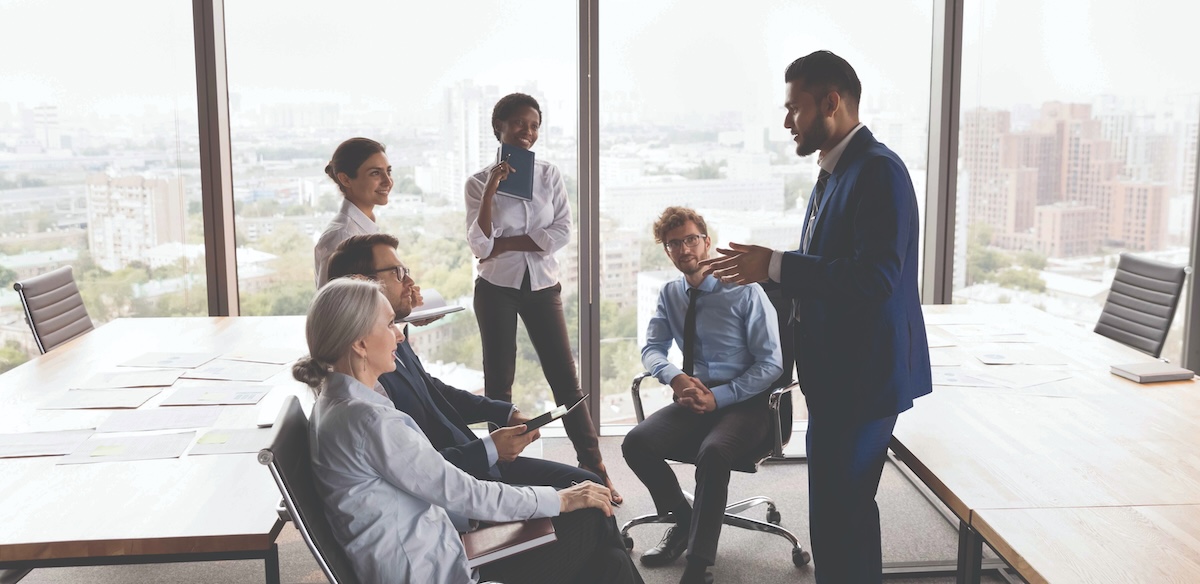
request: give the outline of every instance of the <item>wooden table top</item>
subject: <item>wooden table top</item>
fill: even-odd
[[[971,524],[1028,581],[1035,584],[1052,582],[1056,584],[1115,582],[1133,584],[1190,583],[1200,581],[1200,506],[1192,505],[1169,506],[1094,507],[1037,509],[987,509],[976,512]]]
[[[967,519],[973,509],[1200,504],[1200,392],[1193,381],[1141,385],[1109,373],[1108,365],[1151,360],[1148,356],[1082,328],[1028,307],[968,305],[925,307],[930,316],[929,330],[947,338],[953,338],[940,323],[975,321],[1019,327],[1037,342],[1019,344],[1061,354],[1069,362],[1064,366],[1043,366],[1070,373],[1070,379],[1022,389],[935,386],[933,393],[917,400],[913,409],[899,416],[893,445],[898,454],[960,518]],[[985,372],[989,367],[970,354],[979,344],[960,339],[955,347],[941,350],[956,354],[964,367]]]
[[[165,554],[269,549],[282,526],[275,509],[281,498],[268,471],[257,462],[255,453],[227,455],[185,456],[178,459],[69,465],[56,465],[58,457],[0,459],[0,561],[150,554]],[[37,401],[99,371],[111,371],[120,363],[150,351],[219,353],[265,347],[295,350],[297,355],[306,354],[302,316],[290,317],[160,318],[116,320],[0,376],[0,433],[92,428],[112,411],[88,410],[36,410]],[[266,383],[277,386],[257,406],[227,406],[214,427],[255,427],[261,408],[277,407],[284,395],[293,394],[312,404],[308,389],[291,378],[290,367],[284,367]],[[229,383],[180,379],[175,386]],[[165,397],[159,394],[141,408],[153,407]]]

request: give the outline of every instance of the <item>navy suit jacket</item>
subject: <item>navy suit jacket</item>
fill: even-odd
[[[829,178],[807,253],[787,252],[783,255],[780,284],[785,294],[797,301],[795,348],[799,383],[812,411],[862,421],[894,415],[911,408],[914,399],[932,391],[929,353],[918,288],[918,252],[919,222],[916,197],[908,171],[897,155],[877,140],[865,126],[851,139]]]
[[[483,397],[450,386],[428,374],[408,342],[404,341],[397,345],[398,362],[396,371],[383,374],[379,381],[397,408],[411,416],[422,429],[433,445],[452,464],[477,478],[490,479],[486,448],[482,440],[476,438],[467,424],[487,421],[506,427],[512,408],[512,404]]]

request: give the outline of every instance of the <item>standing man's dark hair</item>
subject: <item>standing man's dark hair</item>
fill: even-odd
[[[862,91],[862,85],[853,67],[844,59],[829,51],[820,50],[794,60],[786,69],[784,78],[785,84],[802,80],[804,88],[818,99],[830,91],[838,91],[847,102],[852,112],[857,113]]]

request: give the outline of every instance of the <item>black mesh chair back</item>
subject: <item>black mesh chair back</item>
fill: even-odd
[[[1186,267],[1176,266],[1123,253],[1120,257],[1115,276],[1100,317],[1094,331],[1098,333],[1155,357],[1160,356],[1180,299],[1186,275]]]
[[[349,560],[340,544],[336,540],[326,516],[323,502],[315,487],[308,438],[308,423],[296,397],[291,396],[286,401],[275,423],[276,435],[271,445],[259,452],[258,461],[269,468],[281,493],[287,512],[325,575],[332,584],[359,584]]]

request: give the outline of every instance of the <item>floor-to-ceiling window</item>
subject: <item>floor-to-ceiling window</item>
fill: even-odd
[[[359,135],[385,143],[395,182],[387,205],[375,208],[379,228],[400,240],[399,253],[418,285],[468,309],[424,327],[410,327],[410,338],[431,374],[464,390],[483,391],[481,343],[472,305],[477,263],[466,243],[464,188],[467,177],[494,162],[498,144],[491,125],[492,108],[499,98],[514,91],[530,94],[540,102],[544,123],[534,150],[538,158],[554,163],[562,172],[573,209],[577,202],[577,9],[575,3],[552,0],[517,2],[424,3],[356,0],[332,5],[326,2],[226,2],[227,43],[241,314],[303,314],[315,290],[313,245],[344,200],[324,169],[339,142]],[[542,411],[552,397],[524,328],[519,326],[514,401],[526,411]],[[558,253],[564,303],[573,348],[578,351],[577,247],[574,243]]]
[[[111,2],[0,2],[0,372],[37,353],[11,283],[67,265],[72,267],[91,318],[98,324],[122,316],[206,315],[207,302],[199,172],[197,114],[191,3],[177,0],[115,0]]]
[[[1182,265],[1189,262],[1200,114],[1200,80],[1193,63],[1200,46],[1192,30],[1198,9],[1157,1],[1132,5],[1123,1],[987,1],[966,3],[964,28],[953,294],[955,302],[1028,304],[1090,328],[1096,323],[1121,251]],[[1180,310],[1163,356],[1179,361],[1184,310]]]
[[[597,258],[601,292],[600,353],[603,398],[602,421],[628,424],[634,417],[628,394],[629,380],[642,370],[639,351],[662,284],[680,275],[650,231],[654,219],[669,205],[693,206],[706,218],[713,243],[744,242],[790,250],[798,247],[802,214],[818,173],[816,156],[799,159],[789,132],[784,128],[784,72],[790,61],[818,49],[829,49],[850,61],[863,83],[860,119],[905,161],[918,192],[924,194],[931,61],[932,3],[928,1],[875,2],[864,5],[817,1],[775,1],[738,4],[621,0],[602,4],[600,12],[600,251]],[[669,391],[648,380],[648,410],[669,402]]]

